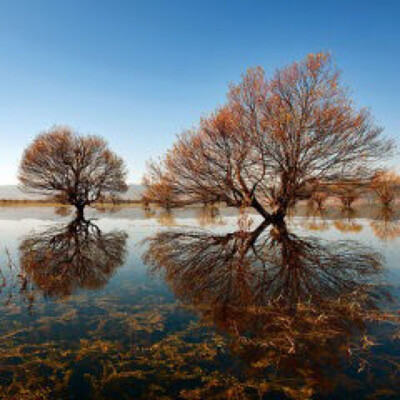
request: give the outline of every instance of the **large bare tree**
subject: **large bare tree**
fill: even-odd
[[[20,166],[19,179],[24,190],[31,192],[55,196],[64,203],[76,206],[78,218],[83,219],[85,206],[89,206],[101,199],[104,194],[123,192],[127,190],[126,179],[126,171],[123,160],[110,150],[105,140],[97,136],[80,136],[67,127],[54,127],[50,131],[39,134],[24,152]]]
[[[382,136],[382,128],[375,125],[368,110],[358,110],[351,101],[347,89],[340,84],[339,73],[333,64],[329,53],[309,54],[304,60],[277,71],[269,80],[261,68],[250,69],[239,84],[230,86],[227,104],[199,122],[199,126],[180,135],[173,147],[160,162],[158,175],[148,174],[145,178],[145,184],[149,193],[152,186],[162,183],[170,186],[175,202],[194,203],[207,199],[224,201],[233,206],[250,205],[267,219],[283,219],[288,209],[300,199],[308,198],[316,187],[341,180],[358,182],[369,178],[377,168],[380,160],[390,154],[394,144]],[[149,200],[158,201],[153,191],[153,198]]]

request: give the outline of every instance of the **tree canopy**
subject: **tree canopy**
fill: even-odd
[[[266,218],[284,218],[288,208],[296,203],[299,199],[308,198],[318,185],[344,180],[357,182],[372,177],[381,159],[390,154],[394,144],[382,136],[383,129],[376,125],[369,111],[365,109],[357,110],[350,97],[348,91],[339,80],[340,75],[328,53],[309,54],[304,60],[277,71],[270,79],[261,68],[249,69],[238,84],[230,86],[226,104],[201,120],[198,126],[181,134],[174,145],[159,163],[149,163],[149,171],[144,180],[148,200],[160,203],[165,199],[154,187],[163,187],[162,193],[168,193],[169,204],[182,204],[221,201],[240,208],[244,203],[253,207]]]
[[[105,140],[98,136],[81,136],[67,127],[53,127],[50,131],[39,134],[25,151],[20,165],[19,178],[23,189],[27,191],[54,196],[65,203],[74,205],[82,217],[84,207],[100,200],[104,194],[123,192],[127,190],[126,179],[126,171],[123,160],[110,150]]]

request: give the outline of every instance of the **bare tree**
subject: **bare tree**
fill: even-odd
[[[168,179],[161,168],[157,163],[153,162],[149,162],[147,165],[148,172],[147,173],[143,180],[143,184],[145,188],[145,190],[142,196],[142,202],[148,207],[150,203],[155,203],[163,207],[166,211],[170,211],[173,207],[179,204],[177,202]]]
[[[299,200],[309,198],[316,185],[327,184],[340,180],[357,181],[371,177],[380,159],[390,154],[394,144],[382,137],[382,129],[374,124],[368,111],[355,109],[346,89],[341,86],[338,72],[333,65],[329,54],[322,53],[309,55],[303,60],[276,72],[272,78],[267,79],[261,67],[249,70],[240,83],[230,87],[227,104],[207,118],[203,118],[197,128],[183,133],[159,165],[163,182],[169,186],[175,198],[186,204],[208,201],[221,201],[240,207],[245,201],[267,219],[283,219],[289,208]],[[159,179],[151,174],[147,176],[147,187],[159,184]]]
[[[54,127],[50,131],[39,134],[24,152],[20,166],[19,179],[23,189],[30,192],[54,196],[63,203],[75,205],[78,218],[83,218],[85,206],[89,206],[97,201],[106,193],[110,194],[127,191],[126,178],[126,171],[123,160],[109,149],[106,142],[99,136],[80,136],[67,127]]]
[[[361,197],[365,193],[367,186],[367,182],[359,182],[352,180],[342,180],[338,182],[331,186],[331,190],[338,198],[342,204],[344,210],[351,210],[353,203]]]
[[[316,206],[318,210],[322,210],[324,207],[325,202],[326,202],[330,195],[330,191],[328,187],[326,185],[320,184],[316,182],[313,189],[312,193],[310,194],[309,203],[309,204],[313,206],[315,205]]]
[[[400,177],[396,173],[387,171],[381,171],[376,174],[371,181],[370,188],[375,192],[379,199],[383,207],[389,207],[394,201],[399,192],[400,184]]]

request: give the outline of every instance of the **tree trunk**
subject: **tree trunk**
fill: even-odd
[[[270,213],[265,210],[265,209],[258,201],[254,196],[251,203],[251,205],[257,212],[263,216],[265,220],[270,222],[273,223],[279,223],[283,222],[285,217],[286,217],[287,211],[288,206],[285,204],[281,204],[278,208],[274,213]]]
[[[258,201],[255,197],[253,197],[251,202],[251,206],[260,214],[265,218],[263,219],[270,220],[271,218],[271,214],[267,212],[264,208]]]
[[[86,206],[82,205],[78,205],[74,206],[76,207],[76,219],[78,220],[82,220],[86,219],[84,217],[84,207]]]
[[[279,224],[283,222],[287,212],[286,207],[279,207],[277,211],[271,215],[271,219],[273,223],[277,223]]]
[[[274,212],[271,216],[273,223],[277,223],[279,224],[283,222],[286,216],[289,206],[292,203],[289,199],[282,196],[277,201],[276,206],[277,206],[275,211]]]

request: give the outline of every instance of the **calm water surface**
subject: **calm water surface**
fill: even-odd
[[[88,213],[89,222],[77,223],[63,210],[43,208],[0,208],[0,398],[9,399],[380,399],[400,399],[400,333],[398,308],[400,291],[400,220],[394,212],[378,210],[348,213],[333,211],[321,213],[303,212],[279,226],[266,225],[254,214],[239,218],[233,210],[192,209],[177,212],[173,215],[134,208]]]

